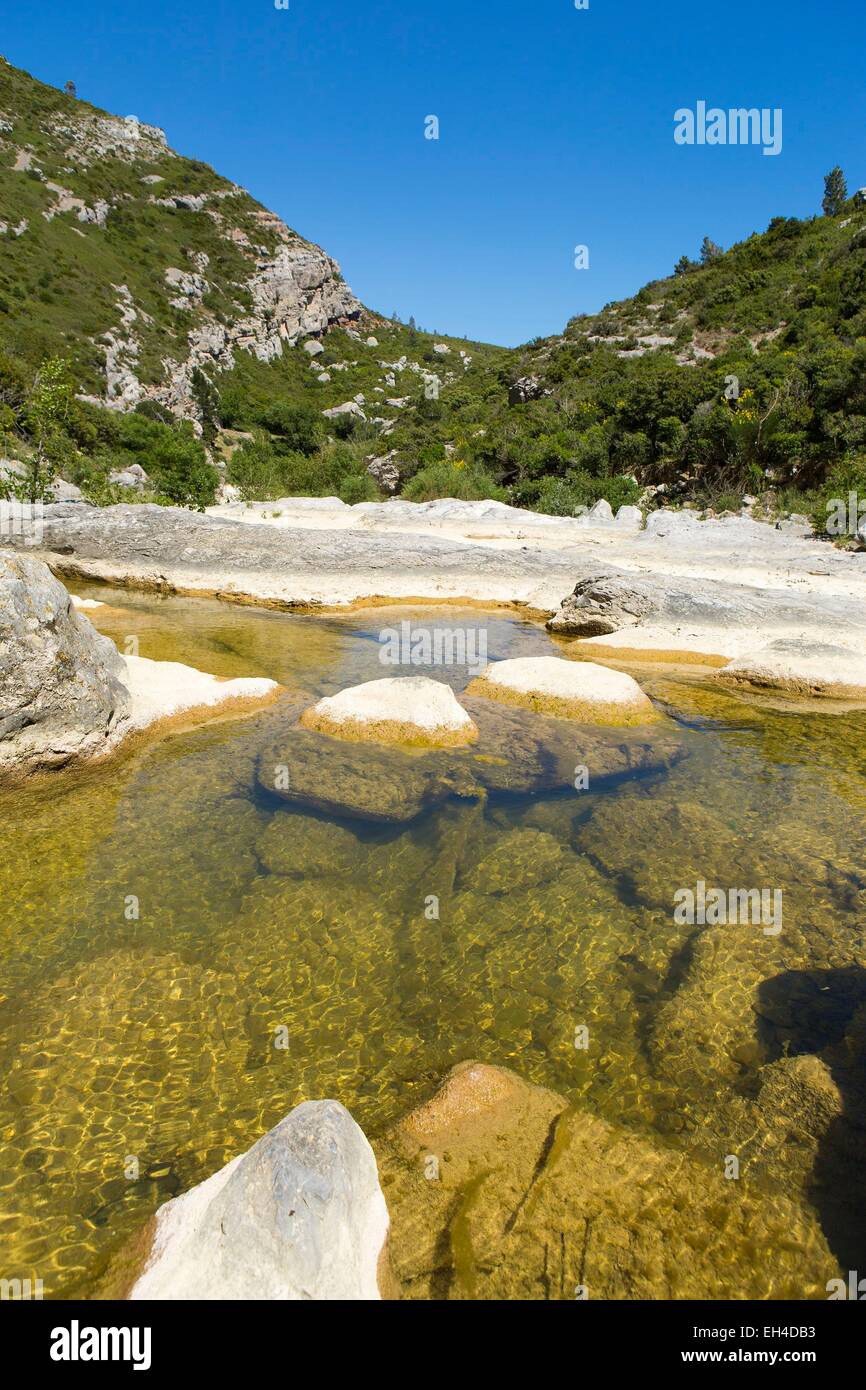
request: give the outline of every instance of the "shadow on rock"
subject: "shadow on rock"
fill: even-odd
[[[821,1091],[825,1101],[826,1123],[818,1143],[808,1194],[815,1206],[829,1245],[845,1270],[866,1271],[866,969],[858,965],[845,969],[785,972],[761,983],[757,1007],[759,1036],[771,1059],[812,1054],[825,1072],[825,1086],[811,1089],[806,1106],[811,1110],[821,1110]]]

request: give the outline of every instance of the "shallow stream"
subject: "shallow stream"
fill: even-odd
[[[446,804],[404,827],[334,821],[286,807],[256,784],[256,758],[280,717],[278,708],[168,736],[96,766],[0,798],[0,1274],[41,1278],[48,1298],[90,1293],[110,1254],[169,1197],[190,1187],[246,1148],[300,1100],[333,1096],[344,1102],[371,1138],[431,1093],[450,1066],[469,1057],[500,1063],[664,1144],[722,1153],[738,1103],[758,1094],[761,1067],[778,1058],[837,1047],[866,1003],[866,714],[786,710],[714,691],[710,672],[689,677],[650,667],[632,672],[665,710],[683,757],[668,771],[547,796],[497,796]],[[76,585],[110,606],[92,613],[99,628],[148,657],[177,660],[224,677],[264,675],[310,698],[397,671],[381,665],[379,631],[404,621],[485,629],[490,659],[560,652],[541,626],[505,612],[374,610],[323,619]],[[709,950],[695,926],[674,922],[674,893],[698,883],[783,893],[784,922],[775,936],[754,925],[723,928]],[[864,1208],[855,1201],[837,1257],[866,1259]],[[793,1156],[787,1185],[810,1207],[812,1177]],[[786,1181],[784,1144],[761,1171],[769,1183]],[[452,666],[427,672],[462,689],[473,672]],[[440,901],[438,920],[424,911],[431,894]],[[592,1047],[574,1045],[584,1027]]]

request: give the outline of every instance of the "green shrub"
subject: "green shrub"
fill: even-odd
[[[866,516],[866,453],[845,457],[833,467],[815,497],[810,517],[817,533],[836,539],[850,538],[850,521],[854,522],[854,531],[858,521]]]
[[[379,492],[374,481],[370,475],[365,472],[364,474],[352,474],[347,476],[340,485],[338,494],[343,502],[349,505],[367,501],[374,501],[378,499]]]
[[[477,464],[467,464],[461,460],[449,460],[431,464],[417,472],[404,487],[402,495],[408,500],[422,502],[448,497],[466,501],[487,500],[507,501],[507,493],[502,487],[497,486],[490,474]]]
[[[607,500],[614,512],[624,504],[636,505],[642,491],[632,478],[623,476],[594,477],[584,471],[574,470],[562,477],[544,479],[532,499],[526,499],[533,510],[554,515],[568,516],[577,515],[601,499]]]
[[[258,410],[256,417],[257,423],[271,434],[279,436],[281,444],[288,450],[308,455],[315,453],[321,443],[324,433],[322,416],[313,406],[292,404],[285,400],[275,400]]]

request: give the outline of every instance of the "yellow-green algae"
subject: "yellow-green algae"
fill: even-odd
[[[644,685],[681,723],[689,757],[666,776],[565,795],[451,803],[401,829],[327,820],[269,800],[256,785],[256,759],[273,726],[271,714],[173,736],[125,759],[0,797],[0,1067],[0,1267],[6,1276],[41,1276],[48,1297],[92,1293],[109,1258],[166,1198],[193,1185],[252,1143],[298,1101],[336,1095],[380,1147],[396,1245],[423,1231],[417,1263],[402,1267],[402,1292],[422,1296],[572,1297],[582,1269],[618,1296],[821,1296],[829,1265],[866,1256],[855,1130],[862,1125],[866,875],[866,716],[789,713],[690,683],[660,679]],[[311,699],[381,674],[375,635],[352,616],[319,620],[87,589],[127,610],[106,615],[105,629],[139,636],[142,656],[168,656],[222,675],[268,675]],[[534,1139],[502,1131],[500,1175],[515,1199],[498,1226],[483,1155],[439,1187],[387,1158],[378,1138],[416,1103],[426,1100],[452,1064],[471,1057],[506,1066],[561,1095],[573,1116],[549,1150],[550,1113]],[[673,891],[700,878],[730,886],[783,888],[786,927],[775,939],[752,927],[677,927],[672,918]],[[527,621],[472,614],[487,626],[492,658],[547,653],[550,639]],[[720,1178],[725,1154],[742,1156],[740,1182]],[[602,1151],[616,1182],[587,1173]],[[468,671],[430,672],[463,689]],[[532,1195],[508,1230],[509,1215],[531,1185]],[[589,1048],[574,1047],[577,1028],[588,1028]],[[646,1201],[659,1215],[646,1230]],[[672,1251],[694,1250],[678,1267]]]

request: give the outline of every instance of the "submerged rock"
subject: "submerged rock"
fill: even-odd
[[[570,1105],[563,1098],[504,1069],[473,1062],[456,1067],[433,1098],[397,1125],[376,1145],[392,1217],[391,1254],[402,1297],[461,1299],[700,1299],[825,1297],[826,1281],[839,1271],[813,1210],[794,1201],[782,1187],[764,1190],[725,1180],[723,1154],[709,1163],[662,1144],[654,1136],[627,1130]],[[773,1260],[755,1260],[755,1248],[772,1249]]]
[[[399,746],[385,747],[332,737],[295,724],[261,751],[258,766],[258,781],[267,791],[295,805],[331,815],[397,823],[409,821],[454,796],[477,800],[490,792],[524,793],[575,790],[577,772],[583,767],[594,785],[612,777],[654,771],[670,766],[683,756],[684,746],[676,730],[653,731],[652,737],[636,729],[602,729],[554,718],[481,698],[463,697],[479,736],[476,743],[466,748],[413,749]]]
[[[300,721],[302,727],[345,739],[379,743],[393,743],[437,747],[459,746],[473,741],[477,736],[476,726],[457,700],[450,686],[423,676],[406,676],[376,680],[346,689],[331,697],[324,698],[302,714]]]
[[[125,665],[111,640],[99,634],[89,621],[77,614],[67,590],[52,576],[45,564],[29,556],[0,556],[0,776],[29,773],[42,768],[53,768],[109,750],[121,739],[128,723],[131,701],[125,682]]]
[[[328,814],[395,823],[405,822],[454,795],[477,796],[481,791],[469,768],[453,761],[453,756],[442,750],[419,754],[343,740],[296,726],[279,742],[260,756],[258,774],[260,785],[290,803]]]
[[[352,832],[333,822],[280,810],[273,815],[265,831],[256,844],[256,851],[261,862],[271,873],[293,877],[328,876],[354,870],[362,851],[361,843]]]
[[[472,681],[468,689],[471,694],[522,706],[559,718],[567,718],[590,724],[623,725],[650,722],[660,717],[651,702],[633,678],[625,673],[589,662],[573,662],[554,657],[508,659],[490,663],[481,675]]]
[[[379,1278],[388,1232],[388,1212],[379,1184],[375,1158],[367,1140],[347,1110],[334,1100],[301,1103],[248,1151],[195,1188],[163,1205],[156,1214],[142,1268],[128,1294],[132,1300],[375,1300],[381,1297]]]

